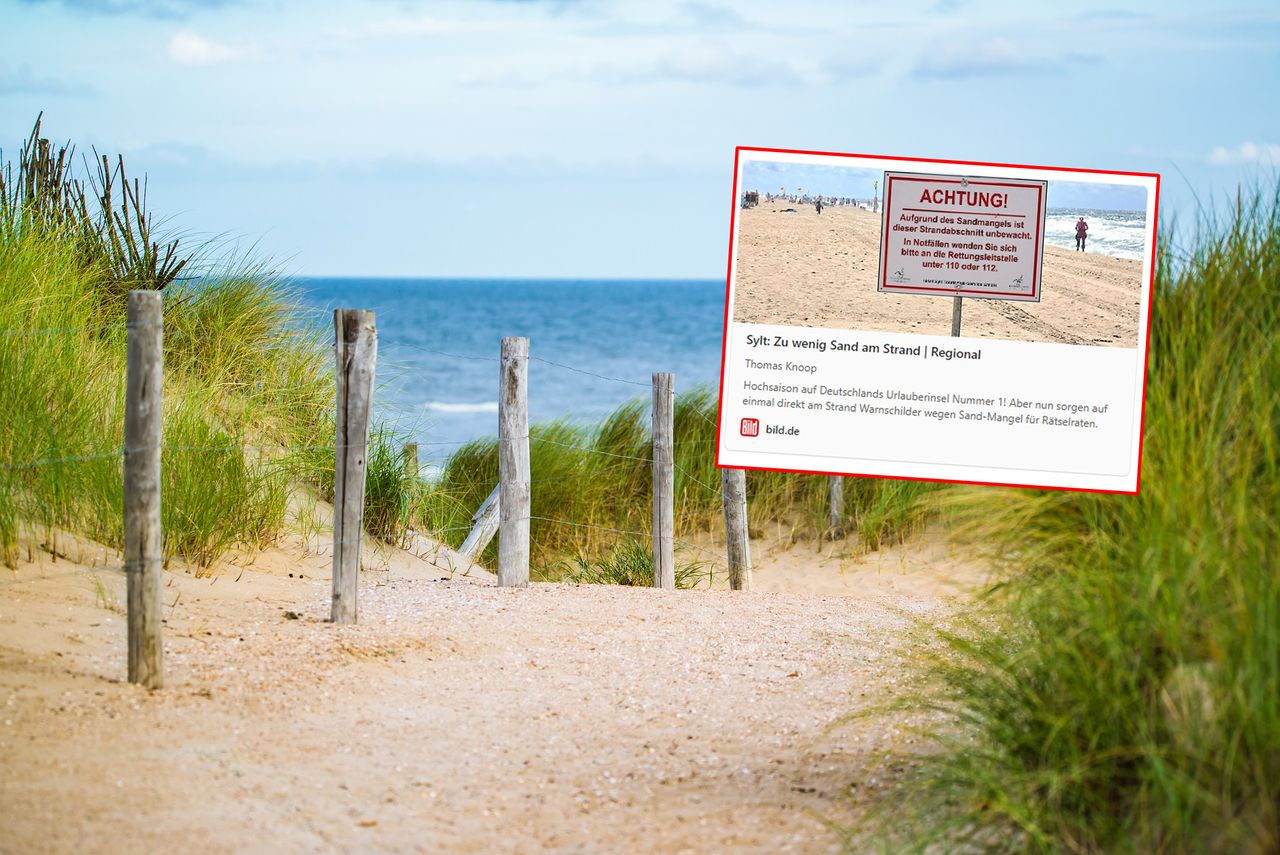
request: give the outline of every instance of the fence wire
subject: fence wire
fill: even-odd
[[[47,465],[54,465],[64,463],[79,463],[122,456],[123,449],[80,455],[57,457],[42,458],[29,461],[0,463],[0,470],[5,471],[32,469]]]
[[[685,478],[717,495],[721,494],[721,488],[709,485],[702,481],[682,467],[677,464],[673,464],[675,471],[681,473]]]
[[[0,329],[0,336],[11,337],[48,335],[65,334],[118,329],[124,329],[128,326],[124,322],[114,324],[62,327],[24,328],[12,328]]]
[[[387,342],[392,348],[402,347],[455,359],[474,361],[500,362],[500,357],[485,355],[460,354],[427,347],[410,342]]]
[[[630,462],[652,465],[654,459],[565,442],[536,435],[509,438],[562,447],[585,455],[595,455],[627,462],[606,467],[530,478],[530,485],[589,478],[632,469]],[[340,447],[334,444],[290,446],[286,444],[236,444],[214,445],[162,444],[161,452],[212,453],[252,452],[288,454],[308,452],[336,452]],[[150,448],[118,448],[75,455],[49,456],[26,461],[0,462],[0,471],[18,471],[53,465],[86,463],[123,456]],[[137,329],[136,324],[120,323],[79,326],[0,329],[0,337],[36,336]],[[612,376],[534,355],[528,360],[554,368],[605,381],[650,389],[651,382]],[[652,533],[542,516],[529,516],[528,520],[630,536],[650,537]],[[498,356],[456,353],[407,342],[384,342],[392,349],[401,347],[457,360],[501,362]],[[288,330],[257,346],[268,349],[285,349],[294,338],[321,343],[326,330]],[[93,573],[100,569],[112,569],[105,566],[91,570],[81,568],[66,574],[0,581],[0,585],[19,584],[30,581]],[[674,468],[688,481],[717,496],[721,488],[704,482],[684,467],[676,464]],[[415,443],[419,448],[459,447],[473,443],[475,439],[455,441],[423,441]],[[163,557],[164,564],[175,561],[208,565],[211,557],[207,554]],[[723,562],[723,556],[685,540],[673,539],[673,543]],[[171,327],[166,330],[166,342],[200,337],[199,333]],[[448,488],[493,487],[490,481],[459,481],[447,478]],[[471,525],[426,530],[433,539],[443,535],[472,529]],[[675,447],[708,445],[718,442],[717,438],[674,441]],[[696,408],[690,409],[709,426],[718,428],[717,422]],[[329,317],[330,310],[299,307],[298,315],[310,312]],[[368,442],[344,447],[367,450]],[[296,388],[311,391],[313,384]]]
[[[370,442],[339,446],[332,444],[310,445],[251,445],[239,444],[205,445],[165,444],[155,447],[162,451],[205,453],[218,453],[246,451],[292,453],[299,452],[335,452],[339,447],[362,450],[369,448]],[[122,447],[80,455],[71,455],[41,458],[28,461],[0,463],[0,470],[18,470],[65,463],[88,462],[116,457],[121,458],[130,453],[154,450],[150,445],[133,448]],[[431,441],[415,443],[420,447],[463,446],[475,440],[454,441]]]
[[[609,381],[648,388],[652,386],[652,382],[643,382],[609,376],[582,369],[536,356],[530,356],[529,360],[566,370],[579,374]]]
[[[631,455],[620,454],[597,449],[589,448],[574,444],[564,443],[544,437],[533,437],[534,441],[545,443],[577,451],[615,458],[630,460],[645,463],[652,463],[652,458],[643,458]]]

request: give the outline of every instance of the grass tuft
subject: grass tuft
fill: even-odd
[[[63,529],[118,547],[122,542],[121,456],[125,362],[125,293],[134,288],[163,289],[165,325],[163,515],[165,556],[207,565],[230,548],[263,549],[298,521],[300,485],[329,501],[333,492],[334,382],[327,333],[305,322],[298,294],[268,270],[237,259],[194,274],[197,258],[159,235],[146,208],[145,183],[127,180],[122,159],[92,157],[78,172],[73,148],[49,144],[38,122],[15,164],[0,167],[0,341],[0,410],[11,415],[0,435],[0,560],[14,563],[19,528],[33,525],[51,540]],[[533,427],[531,436],[533,560],[548,574],[564,573],[568,555],[581,560],[571,572],[618,580],[638,578],[636,544],[649,538],[651,481],[648,401],[626,401],[597,426],[555,421]],[[486,438],[458,449],[436,477],[421,478],[406,471],[401,435],[376,423],[370,437],[365,522],[369,533],[396,545],[411,531],[434,533],[456,547],[466,537],[473,513],[498,481],[497,442]],[[676,528],[683,539],[722,528],[720,474],[714,464],[717,406],[714,390],[699,388],[679,394],[674,406]],[[846,491],[846,525],[870,549],[905,537],[923,519],[927,485],[852,478]],[[780,525],[796,539],[825,533],[825,477],[753,472],[747,476],[753,526]],[[687,581],[702,571],[696,563],[685,570]],[[496,559],[496,541],[481,560]]]
[[[950,635],[934,673],[943,691],[941,706],[958,723],[939,753],[893,802],[893,826],[910,832],[890,839],[890,850],[1037,852],[1276,852],[1280,842],[1280,516],[1280,197],[1259,194],[1226,224],[1204,223],[1185,263],[1174,269],[1164,255],[1158,264],[1146,400],[1143,480],[1137,497],[1010,490],[954,490],[946,500],[960,532],[1006,568],[1005,583]],[[903,805],[915,805],[914,823],[902,822]]]
[[[580,584],[610,584],[639,587],[652,587],[654,582],[653,557],[650,542],[627,538],[620,542],[607,554],[594,562],[582,557],[575,558],[568,562],[567,566],[551,574],[563,581]],[[699,562],[688,563],[677,563],[675,575],[676,588],[681,589],[695,588],[708,574]]]
[[[322,415],[332,408],[332,375],[320,340],[298,323],[297,297],[264,270],[211,271],[198,280],[178,279],[190,256],[177,257],[176,241],[162,246],[153,234],[141,185],[123,187],[123,164],[86,181],[75,179],[71,149],[55,149],[39,138],[38,124],[17,168],[3,166],[0,195],[0,407],[10,415],[0,435],[0,560],[14,564],[19,527],[32,526],[51,542],[64,529],[119,548],[123,540],[122,486],[123,396],[126,339],[124,293],[133,288],[164,288],[166,323],[162,506],[165,555],[206,565],[230,547],[258,549],[272,542],[283,529],[292,475],[281,449],[333,442]],[[126,198],[112,203],[102,183],[109,180]]]
[[[532,559],[553,576],[563,556],[577,556],[588,563],[607,562],[625,538],[647,539],[651,523],[651,443],[647,400],[639,399],[625,402],[596,426],[580,426],[561,421],[532,426],[530,434]],[[674,412],[675,512],[676,537],[686,539],[723,528],[720,470],[715,467],[715,441],[718,404],[713,389],[697,388],[676,395]],[[457,547],[466,536],[472,514],[498,482],[497,440],[489,438],[470,443],[453,454],[425,490],[414,512],[415,524]],[[858,543],[871,550],[904,539],[924,521],[935,486],[917,482],[849,478],[845,492],[845,527],[858,535]],[[772,525],[783,527],[793,539],[819,539],[827,527],[827,476],[748,471],[749,519],[754,533]],[[496,540],[481,557],[484,562],[496,558]]]

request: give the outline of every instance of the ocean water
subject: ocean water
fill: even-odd
[[[629,399],[651,395],[650,376],[653,371],[674,371],[677,391],[700,385],[716,388],[719,376],[725,289],[723,280],[568,280],[297,278],[292,281],[309,307],[327,314],[335,308],[368,308],[376,311],[379,336],[378,387],[375,396],[377,414],[406,437],[418,440],[423,461],[439,460],[463,442],[496,434],[499,347],[502,336],[521,335],[530,337],[529,398],[532,421],[562,418],[584,423],[595,422]],[[1143,258],[1145,212],[1049,208],[1046,217],[1046,243],[1072,250],[1076,218],[1083,215],[1090,224],[1088,250],[1128,258]]]
[[[292,281],[310,307],[328,312],[335,308],[368,308],[377,312],[379,356],[375,407],[377,415],[420,443],[421,459],[441,460],[461,442],[496,434],[499,342],[503,336],[520,335],[530,337],[529,402],[532,421],[562,418],[587,422],[598,420],[629,399],[650,396],[653,371],[674,371],[677,391],[700,385],[718,386],[725,293],[723,280],[542,280],[299,278]],[[580,369],[573,372],[548,361]]]
[[[1075,246],[1075,224],[1082,215],[1089,226],[1085,250],[1117,257],[1141,260],[1148,247],[1145,238],[1146,212],[1064,208],[1049,208],[1046,213],[1045,239],[1047,244],[1073,250]]]

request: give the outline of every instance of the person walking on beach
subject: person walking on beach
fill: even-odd
[[[819,216],[822,212],[822,196],[817,196],[815,200],[815,204],[816,212]]]
[[[1084,218],[1080,217],[1075,227],[1076,233],[1076,250],[1084,252],[1088,228],[1088,225]]]

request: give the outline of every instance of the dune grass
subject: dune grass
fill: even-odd
[[[556,569],[555,575],[563,581],[581,584],[613,584],[637,587],[651,587],[654,581],[653,566],[653,555],[650,542],[631,538],[621,540],[607,555],[593,561],[581,556],[565,561],[562,567]],[[706,580],[710,571],[706,567],[706,562],[694,561],[677,561],[675,569],[675,585],[677,589],[691,588]]]
[[[134,288],[163,289],[166,331],[162,524],[165,554],[204,565],[233,545],[256,549],[277,538],[283,527],[292,474],[280,449],[334,442],[321,429],[332,399],[332,380],[324,346],[297,321],[297,301],[284,285],[262,270],[207,271],[198,281],[179,278],[195,256],[178,252],[178,241],[159,240],[146,209],[143,185],[126,181],[122,162],[76,179],[74,151],[41,141],[38,124],[17,165],[5,164],[0,181],[0,410],[7,414],[0,436],[0,559],[12,565],[21,527],[32,527],[56,555],[58,531],[70,531],[118,548],[122,541],[122,472],[125,293]]]
[[[530,430],[532,556],[543,578],[562,578],[567,555],[598,565],[604,577],[627,539],[647,537],[651,522],[650,415],[646,398],[625,402],[599,424],[583,426],[560,421],[534,426]],[[676,537],[688,541],[707,531],[723,538],[721,475],[715,464],[717,402],[714,390],[702,387],[677,394],[674,409],[674,472]],[[439,475],[426,484],[410,515],[418,525],[456,547],[465,538],[471,517],[498,480],[497,441],[485,438],[462,447],[448,459]],[[789,538],[817,540],[827,532],[827,480],[825,476],[749,471],[747,475],[750,526],[756,534],[772,526]],[[877,479],[847,479],[844,527],[858,535],[858,542],[872,549],[901,540],[920,525],[928,511],[923,499],[935,485]],[[711,557],[685,547],[690,562]],[[493,561],[497,544],[492,544],[481,559]]]
[[[127,180],[123,162],[95,156],[78,166],[74,150],[45,142],[38,121],[17,162],[0,168],[0,409],[10,417],[0,434],[0,559],[12,565],[21,527],[35,528],[47,542],[66,530],[118,547],[122,540],[121,479],[126,292],[134,288],[161,289],[165,299],[165,395],[162,503],[165,554],[206,566],[229,548],[261,549],[287,531],[291,498],[300,487],[333,498],[333,374],[327,332],[302,317],[298,296],[270,272],[250,263],[209,264],[207,254],[179,250],[180,240],[160,237],[146,208],[145,183]],[[646,542],[650,523],[651,472],[648,400],[626,401],[597,426],[554,422],[535,426],[531,433],[534,577],[551,579],[568,576],[631,583],[645,575],[635,544]],[[480,440],[458,449],[435,478],[419,478],[406,471],[401,436],[387,422],[375,422],[369,447],[365,523],[369,533],[395,545],[417,530],[458,546],[471,526],[471,515],[498,481],[497,440]],[[676,524],[680,539],[723,530],[719,472],[714,466],[716,399],[706,388],[681,393],[675,406]],[[794,539],[826,534],[826,478],[754,471],[748,475],[751,523],[756,533],[769,526]],[[924,485],[877,480],[848,481],[845,526],[871,548],[904,536],[922,520]],[[681,580],[711,571],[695,549],[682,545]],[[495,560],[496,541],[481,560]]]
[[[1205,223],[1185,262],[1174,271],[1165,255],[1158,266],[1149,360],[1142,487],[1137,497],[1031,491],[957,490],[946,495],[960,534],[987,546],[1007,571],[1005,583],[945,639],[947,652],[936,665],[931,703],[954,716],[960,727],[943,738],[943,749],[879,817],[882,827],[908,831],[888,836],[890,851],[1133,852],[1274,852],[1280,850],[1280,402],[1280,202],[1274,192],[1242,205],[1230,223]]]
[[[284,325],[291,308],[287,293],[268,280],[233,277],[165,290],[166,368],[162,521],[165,533],[164,552],[204,564],[231,546],[259,547],[271,541],[282,529],[291,477],[277,448],[331,442],[332,437],[315,432],[313,413],[328,407],[332,392],[322,369],[322,350]],[[79,533],[116,547],[122,543],[122,441],[125,338],[123,306],[112,312],[98,302],[103,273],[84,266],[56,237],[0,235],[0,329],[7,330],[0,352],[0,407],[10,415],[0,438],[0,526],[0,553],[12,564],[20,522],[38,528],[50,539],[58,529]]]

